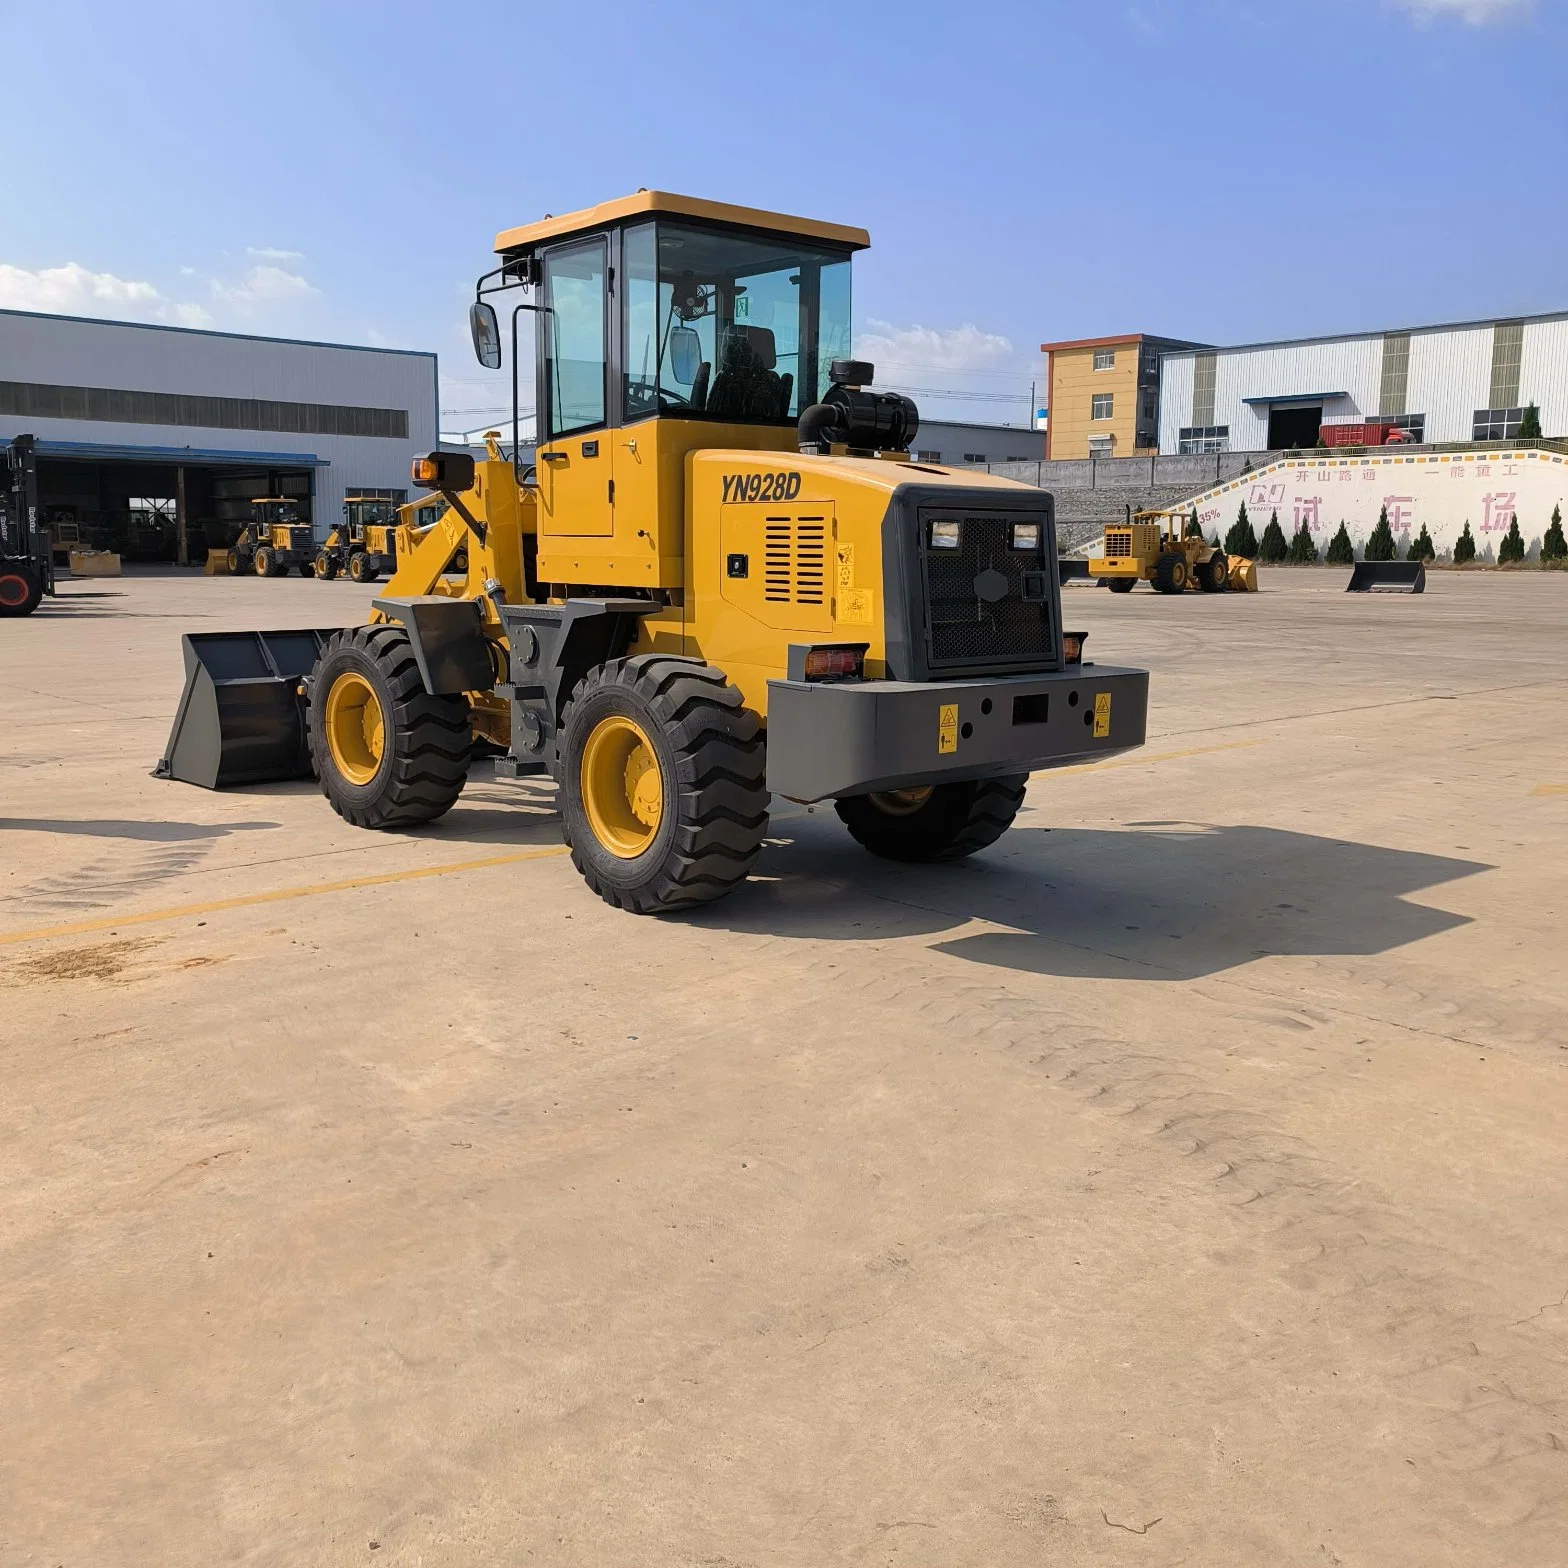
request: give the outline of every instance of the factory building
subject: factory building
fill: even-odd
[[[346,494],[406,499],[410,455],[438,443],[436,355],[3,310],[0,318],[0,441],[28,432],[37,438],[40,503],[60,548],[75,544],[110,549],[132,560],[176,560],[201,561],[207,548],[228,545],[247,520],[251,498],[278,496],[296,499],[320,539],[339,518]]]
[[[1528,405],[1536,405],[1545,437],[1568,435],[1568,312],[1558,314],[1226,347],[1165,349],[1160,356],[1159,451],[1170,454],[1298,450],[1327,445],[1381,445],[1390,437],[1415,443],[1504,442],[1517,438]]]

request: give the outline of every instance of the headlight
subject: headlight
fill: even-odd
[[[930,547],[934,549],[958,549],[960,542],[960,523],[956,520],[933,520],[930,526]]]
[[[1040,525],[1036,522],[1014,523],[1012,530],[1012,548],[1017,551],[1037,552],[1040,545]]]

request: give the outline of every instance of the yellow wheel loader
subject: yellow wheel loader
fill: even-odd
[[[1135,513],[1129,511],[1127,523],[1106,528],[1102,555],[1088,559],[1088,574],[1115,592],[1129,593],[1138,581],[1147,581],[1158,592],[1175,595],[1194,588],[1204,592],[1257,591],[1255,562],[1238,557],[1232,558],[1197,534],[1186,534],[1189,513],[1166,510],[1141,510]]]
[[[501,776],[548,775],[556,782],[564,835],[584,880],[609,903],[644,914],[681,909],[719,898],[745,879],[761,851],[771,797],[832,802],[850,834],[874,854],[901,861],[953,860],[991,845],[1014,820],[1031,770],[1113,756],[1145,741],[1147,672],[1081,663],[1082,637],[1062,630],[1052,498],[1030,486],[908,459],[919,416],[908,398],[872,388],[872,367],[849,356],[851,256],[869,243],[863,230],[643,190],[599,207],[503,231],[470,313],[479,362],[499,369],[509,335],[515,398],[512,454],[492,437],[484,458],[438,450],[414,461],[413,480],[447,508],[408,536],[366,626],[299,632],[191,633],[184,642],[188,682],[159,773],[214,787],[311,773],[346,822],[399,831],[436,819],[458,800],[477,749],[494,751]],[[537,466],[517,469],[518,321],[533,321]],[[494,307],[497,295],[513,305],[506,335]]]
[[[263,577],[284,576],[292,567],[308,578],[315,573],[315,554],[311,524],[302,520],[298,503],[287,498],[266,497],[251,500],[251,519],[228,552],[228,571],[235,574],[252,571]]]
[[[398,530],[398,507],[390,500],[352,496],[344,501],[342,522],[331,530],[316,555],[314,567],[316,578],[330,581],[342,573],[354,582],[373,582],[383,574],[390,574],[396,567],[396,537]]]

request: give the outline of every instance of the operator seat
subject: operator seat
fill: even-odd
[[[720,367],[708,394],[706,408],[709,415],[732,419],[777,418],[786,415],[792,389],[792,377],[788,386],[775,370],[776,350],[774,333],[768,328],[738,324],[727,328],[722,336],[718,358]]]

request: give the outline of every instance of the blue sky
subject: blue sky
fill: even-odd
[[[5,4],[7,201],[0,208],[0,305],[433,349],[442,357],[444,429],[475,427],[506,399],[468,355],[464,312],[496,229],[649,185],[865,225],[875,248],[857,263],[855,322],[881,381],[964,396],[918,396],[926,415],[1024,420],[1042,340],[1143,330],[1218,343],[1568,308],[1568,0],[1065,0],[956,4],[599,3],[434,7],[392,3],[16,4]]]

